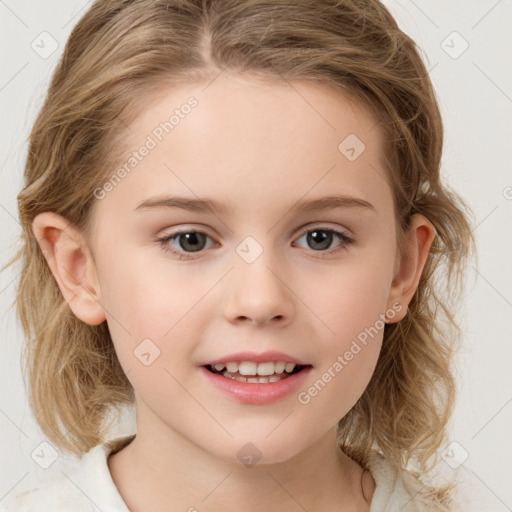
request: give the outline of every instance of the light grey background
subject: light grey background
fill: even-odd
[[[457,358],[458,398],[456,410],[450,428],[452,445],[443,452],[446,468],[462,475],[481,505],[473,504],[470,510],[492,512],[512,511],[512,489],[510,485],[512,470],[512,373],[510,369],[512,358],[512,249],[510,221],[512,217],[512,177],[510,152],[512,128],[512,71],[510,55],[512,47],[512,0],[507,0],[386,0],[386,4],[402,27],[421,47],[439,98],[446,129],[443,167],[444,179],[470,203],[475,215],[473,226],[478,245],[478,271],[473,261],[467,276],[467,296],[459,313],[464,335],[463,349]],[[5,264],[17,248],[20,229],[17,219],[16,197],[21,188],[29,131],[45,95],[49,78],[71,30],[90,3],[82,0],[0,0],[0,106],[1,110],[0,167],[0,265]],[[0,274],[0,391],[0,504],[19,491],[33,486],[76,460],[60,455],[47,470],[39,466],[52,460],[52,452],[40,445],[44,440],[27,406],[19,359],[23,338],[12,307],[19,270],[18,266]],[[117,433],[130,432],[134,425],[127,420]],[[52,50],[52,37],[59,46],[51,55],[45,55]]]

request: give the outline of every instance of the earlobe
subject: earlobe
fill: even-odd
[[[49,267],[64,298],[76,316],[83,321],[91,325],[98,325],[106,319],[101,302],[100,288],[95,264],[89,248],[83,235],[64,218],[57,214],[50,212],[45,212],[36,216],[32,224],[32,229],[35,236]]]
[[[416,291],[433,241],[435,237],[435,229],[431,222],[422,215],[416,214],[411,217],[410,227],[406,235],[404,254],[397,256],[397,262],[388,300],[388,309],[394,304],[400,303],[402,307],[389,323],[397,322],[403,319],[407,312],[407,307]]]

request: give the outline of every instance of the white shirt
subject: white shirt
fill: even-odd
[[[50,479],[36,488],[16,494],[6,505],[0,506],[0,512],[98,512],[130,512],[122,498],[112,478],[106,461],[112,451],[117,451],[133,439],[134,435],[117,438],[106,443],[98,445],[85,454],[75,466]],[[371,503],[370,512],[422,512],[426,510],[419,504],[416,494],[422,486],[406,472],[397,473],[380,453],[372,452],[368,466],[376,484]]]

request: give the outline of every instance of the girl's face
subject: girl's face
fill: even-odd
[[[212,82],[170,88],[160,95],[148,98],[148,109],[126,131],[127,151],[124,170],[112,169],[113,178],[96,192],[91,243],[101,296],[101,304],[121,364],[136,392],[139,431],[181,440],[231,462],[244,462],[249,455],[263,464],[287,460],[326,436],[332,436],[337,422],[352,408],[365,389],[373,373],[381,346],[385,316],[393,322],[404,316],[406,307],[398,304],[394,286],[397,251],[392,192],[385,180],[382,135],[373,117],[335,93],[306,82],[261,83],[222,74]],[[308,366],[301,372],[275,383],[244,383],[211,374],[204,365],[232,361],[299,361]]]

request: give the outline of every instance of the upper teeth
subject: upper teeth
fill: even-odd
[[[294,369],[296,365],[294,363],[278,362],[267,362],[259,363],[248,361],[239,362],[218,363],[214,365],[215,370],[220,371],[226,368],[227,372],[234,373],[238,372],[242,375],[254,375],[267,376],[275,373],[280,374],[284,371],[291,373]]]

